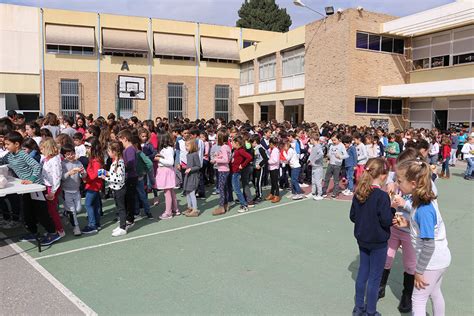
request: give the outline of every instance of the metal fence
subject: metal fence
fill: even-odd
[[[76,113],[80,112],[81,106],[81,93],[82,87],[78,80],[68,79],[61,79],[59,83],[60,99],[60,112],[62,116],[67,117],[75,117]]]

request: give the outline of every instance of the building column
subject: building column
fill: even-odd
[[[298,122],[297,122],[298,124],[302,122],[303,120],[303,105],[298,105]]]
[[[282,122],[284,119],[284,101],[282,100],[277,100],[275,103],[275,118],[277,121],[278,122]]]
[[[253,124],[256,125],[257,125],[261,118],[261,108],[259,103],[258,102],[254,102],[253,105]]]

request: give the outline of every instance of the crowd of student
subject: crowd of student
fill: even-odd
[[[218,207],[211,212],[216,216],[227,213],[233,205],[238,205],[238,212],[244,212],[265,200],[275,203],[281,202],[282,190],[290,190],[293,201],[311,197],[317,201],[328,197],[337,198],[339,194],[354,196],[350,216],[355,223],[355,233],[360,249],[360,267],[356,285],[356,304],[353,315],[375,314],[377,297],[382,297],[396,250],[402,245],[405,270],[403,295],[399,307],[400,311],[411,311],[412,297],[415,314],[421,313],[429,295],[433,298],[438,311],[444,310],[440,286],[443,272],[449,263],[444,227],[436,202],[435,178],[449,179],[451,166],[460,158],[467,161],[464,179],[472,180],[474,169],[474,133],[418,129],[399,130],[389,133],[380,128],[352,126],[327,122],[319,126],[314,123],[262,122],[256,126],[237,120],[226,123],[219,119],[191,121],[187,119],[170,122],[165,118],[140,122],[136,117],[117,120],[114,114],[96,119],[79,113],[74,118],[58,117],[52,112],[35,121],[25,123],[22,116],[10,111],[8,117],[0,119],[0,164],[7,164],[12,172],[25,184],[36,183],[45,185],[44,200],[33,200],[29,194],[8,196],[0,201],[3,217],[0,224],[5,228],[17,227],[21,210],[29,234],[23,237],[24,241],[37,240],[39,223],[47,232],[41,239],[42,245],[51,245],[66,234],[58,207],[62,204],[75,236],[101,231],[102,199],[113,195],[118,226],[112,232],[113,237],[124,236],[133,226],[141,208],[146,218],[153,219],[148,194],[153,193],[153,205],[159,204],[159,191],[163,192],[165,203],[159,219],[166,220],[182,214],[188,217],[200,216],[198,199],[206,198],[206,185],[215,185],[212,194],[219,195]],[[80,228],[77,215],[82,209],[82,197],[87,214],[87,226]],[[180,188],[186,197],[187,210],[179,210],[176,193]],[[303,188],[311,185],[311,193],[304,195]],[[381,190],[388,178],[388,194]],[[393,217],[393,209],[398,209],[402,216]],[[265,196],[263,190],[268,184],[271,190]],[[441,174],[437,174],[437,164],[441,164]],[[340,181],[345,189],[340,193]],[[325,157],[328,162],[324,173]],[[414,240],[414,249],[409,239]]]

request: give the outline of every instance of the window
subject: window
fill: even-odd
[[[363,98],[356,98],[355,101],[355,112],[358,113],[366,113],[367,111],[367,99]]]
[[[262,58],[259,62],[259,77],[260,81],[272,80],[275,79],[275,73],[276,65],[275,56],[270,56],[272,57]]]
[[[142,58],[147,57],[147,54],[145,53],[126,52],[107,51],[104,51],[102,54],[102,55],[106,55],[124,57],[135,57]]]
[[[251,61],[241,65],[240,74],[240,83],[241,85],[250,84],[254,82],[254,68],[253,61]]]
[[[71,117],[75,117],[75,115],[80,109],[80,84],[78,80],[62,79],[60,80],[60,86],[61,110],[60,108],[61,115]]]
[[[394,49],[393,46],[394,39],[389,37],[382,37],[381,46],[381,50],[387,52],[393,52]]]
[[[168,118],[173,121],[177,118],[182,118],[185,116],[184,111],[184,104],[183,100],[184,92],[184,85],[181,83],[168,83]]]
[[[375,98],[355,97],[355,113],[383,114],[390,115],[388,114],[397,115],[402,115],[402,105],[403,103],[401,99],[379,99]]]
[[[413,70],[435,68],[474,62],[474,26],[468,26],[449,31],[441,32],[427,36],[418,37],[413,39]],[[449,63],[452,55],[452,64]]]
[[[360,33],[358,32],[356,36],[356,47],[359,48],[364,49],[368,49],[368,34],[366,33]]]
[[[299,49],[283,53],[282,70],[283,76],[290,76],[295,75],[304,74],[304,47]]]
[[[356,48],[372,50],[373,51],[380,51],[399,54],[404,54],[404,39],[382,36],[376,34],[372,34],[361,32],[356,32]]]
[[[474,62],[474,53],[470,53],[461,55],[455,56],[453,56],[453,63],[454,65],[459,64],[469,63]]]
[[[399,54],[404,54],[404,41],[405,40],[401,39],[394,38],[393,52]]]
[[[449,66],[449,55],[445,55],[447,56],[443,56],[433,57],[431,60],[431,68]]]
[[[244,40],[243,43],[243,48],[246,48],[252,46],[255,41]]]
[[[162,55],[156,55],[154,56],[161,59],[172,60],[184,60],[193,61],[196,59],[193,57],[178,56]]]
[[[215,118],[220,118],[224,119],[225,123],[229,121],[229,115],[230,93],[230,87],[227,85],[216,85],[215,88]]]
[[[376,35],[369,34],[369,50],[381,51],[380,50],[380,36]]]
[[[379,113],[387,114],[391,114],[391,106],[392,100],[388,99],[380,99],[380,108]]]
[[[32,120],[36,120],[40,112],[40,103],[38,94],[5,94],[5,107],[6,111],[10,110],[14,110],[24,115],[27,122]]]
[[[367,113],[375,113],[373,114],[379,113],[378,99],[368,99],[367,104]]]
[[[93,55],[94,53],[94,48],[92,47],[70,46],[60,45],[55,45],[49,44],[47,45],[46,46],[46,52],[49,53],[55,54],[76,55]]]

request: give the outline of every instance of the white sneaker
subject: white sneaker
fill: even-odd
[[[79,226],[74,226],[73,231],[74,236],[80,236],[82,233]]]
[[[113,230],[112,237],[116,237],[125,235],[127,234],[127,230],[126,230],[119,228],[118,230],[114,231]]]
[[[314,194],[310,193],[306,195],[307,198],[311,198],[314,196],[312,195]]]
[[[353,196],[353,192],[352,191],[348,191],[347,194],[344,195],[348,196]]]
[[[318,196],[314,196],[313,199],[317,201],[323,200],[324,199],[323,196],[317,195]]]
[[[118,226],[114,229],[113,230],[112,232],[118,231],[120,229],[120,225]]]
[[[236,211],[239,213],[244,213],[248,211],[248,207],[244,206],[241,206],[239,210]]]
[[[294,200],[299,200],[303,199],[303,196],[301,195],[295,195],[291,198]]]
[[[301,183],[300,186],[300,187],[304,188],[309,187],[309,185],[305,183]]]

